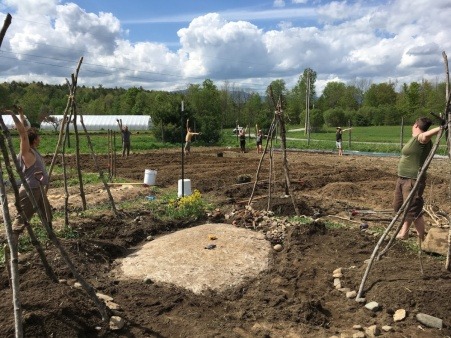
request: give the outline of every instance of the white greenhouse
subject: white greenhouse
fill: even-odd
[[[16,129],[15,124],[11,116],[12,115],[2,115],[3,120],[5,124],[8,129]],[[26,116],[25,117],[29,125],[29,122]]]
[[[118,130],[119,128],[117,120],[122,120],[122,126],[128,126],[129,131],[149,130],[152,125],[150,116],[146,115],[83,115],[83,121],[85,126],[88,131],[113,130]],[[41,130],[55,130],[55,123],[46,122],[42,122],[40,126]],[[63,118],[63,115],[49,115],[57,121],[57,129],[59,130],[61,126],[61,122]],[[77,117],[77,128],[79,132],[83,131],[79,116]],[[69,126],[70,130],[73,131],[73,123],[71,122]]]

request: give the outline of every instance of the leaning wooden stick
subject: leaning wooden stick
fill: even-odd
[[[1,47],[3,40],[7,30],[9,27],[12,21],[12,16],[8,13],[6,17],[2,28],[0,32],[0,47]]]

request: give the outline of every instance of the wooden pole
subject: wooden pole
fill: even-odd
[[[10,272],[12,291],[12,298],[15,322],[15,337],[23,337],[22,314],[22,309],[20,297],[19,269],[18,266],[18,251],[16,243],[13,240],[13,234],[11,218],[9,213],[8,202],[5,185],[3,179],[3,173],[0,164],[0,186],[1,202],[4,222],[9,250],[5,246],[5,266],[9,265],[8,272]],[[9,263],[7,260],[9,258]]]
[[[116,144],[116,133],[114,130],[112,134],[113,140],[113,175],[115,179],[117,174],[116,168],[117,170],[117,161]]]
[[[6,34],[7,30],[9,27],[12,21],[12,16],[8,13],[4,21],[4,22],[3,26],[0,32],[0,47],[1,47],[4,37]]]
[[[265,148],[260,158],[259,164],[258,164],[256,173],[256,177],[255,181],[251,195],[249,199],[248,205],[250,205],[252,201],[254,195],[260,172],[262,164],[264,158],[271,140],[272,140],[272,137],[275,126],[275,115],[274,117],[269,130],[268,133],[267,142],[266,140]],[[271,177],[269,177],[269,184],[271,184]]]
[[[116,216],[118,216],[119,215],[115,205],[113,197],[109,188],[108,183],[105,178],[103,172],[100,167],[98,163],[97,158],[95,154],[89,134],[84,124],[82,115],[80,115],[80,122],[85,133],[87,140],[89,148],[91,151],[91,155],[95,164],[97,170],[106,190],[110,200],[111,206]]]

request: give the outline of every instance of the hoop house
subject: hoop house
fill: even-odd
[[[146,115],[117,115],[113,116],[109,115],[83,115],[83,121],[85,126],[88,131],[112,130],[120,128],[118,126],[117,119],[122,120],[123,126],[128,126],[130,131],[147,130],[151,129],[151,117]],[[48,122],[42,122],[40,126],[41,130],[55,130],[55,124]],[[59,130],[61,126],[61,122],[63,118],[63,115],[49,115],[57,121],[57,129]],[[77,121],[77,129],[82,131],[82,127],[78,116]],[[71,122],[69,126],[69,130],[73,131],[73,123]]]
[[[15,124],[11,116],[9,115],[2,115],[3,120],[5,124],[8,129],[16,129]],[[31,124],[25,115],[25,119],[27,120],[29,126]]]

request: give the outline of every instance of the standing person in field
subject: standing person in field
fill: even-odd
[[[339,127],[337,127],[336,130],[336,147],[338,150],[338,155],[341,156],[343,155],[342,146],[342,134],[343,132],[351,129],[351,128],[346,129],[342,129]]]
[[[246,137],[246,133],[247,127],[239,130],[239,135],[240,149],[241,153],[245,153]]]
[[[127,125],[123,126],[122,121],[122,120],[117,119],[118,124],[122,134],[122,157],[128,157],[130,153],[131,145],[131,133],[129,130]]]
[[[440,126],[427,131],[433,122],[427,117],[421,117],[416,120],[412,127],[412,137],[403,147],[401,153],[401,157],[398,164],[398,177],[395,188],[393,206],[396,213],[400,209],[402,205],[407,198],[416,182],[419,172],[432,148],[432,136],[438,134],[441,128],[446,128],[447,125]],[[425,187],[426,176],[423,175],[416,192],[412,199],[405,221],[396,238],[403,240],[408,238],[410,225],[414,223],[420,241],[423,241],[425,236],[425,224],[423,216],[423,204],[424,206],[423,194]]]
[[[189,126],[189,119],[187,119],[186,126],[186,130],[185,145],[184,150],[186,155],[189,155],[190,153],[191,144],[192,140],[192,137],[196,135],[201,135],[201,133],[199,132],[193,132]]]
[[[20,140],[20,150],[18,156],[18,160],[21,172],[23,173],[25,179],[28,184],[37,203],[38,208],[47,219],[50,226],[52,217],[51,208],[46,193],[49,182],[49,177],[45,167],[45,163],[41,155],[37,149],[40,143],[41,138],[35,129],[29,127],[23,112],[22,107],[17,107],[19,115],[19,119],[12,113],[16,128],[19,134]],[[25,220],[21,215],[17,215],[15,220],[12,225],[13,231],[13,241],[17,244],[19,236],[23,231],[25,227],[36,211],[22,184],[19,190],[19,203],[26,218]]]
[[[263,137],[262,130],[258,129],[258,125],[256,125],[256,130],[257,134],[256,135],[256,139],[257,153],[263,153],[262,147]]]

